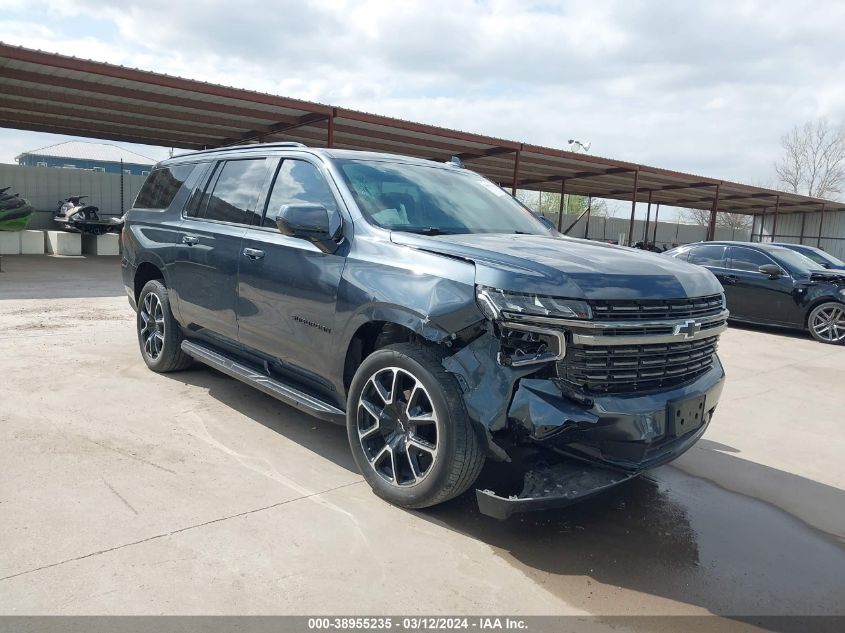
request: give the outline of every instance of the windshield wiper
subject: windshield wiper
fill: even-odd
[[[454,231],[450,231],[436,227],[404,227],[393,229],[396,230],[429,236],[446,235],[453,235],[457,233]]]

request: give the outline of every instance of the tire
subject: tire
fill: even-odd
[[[136,320],[136,328],[141,354],[148,367],[155,372],[164,373],[185,369],[192,364],[192,358],[181,350],[182,332],[171,311],[167,289],[161,280],[150,280],[143,288],[139,296]]]
[[[808,330],[815,340],[826,344],[845,345],[845,304],[834,302],[826,302],[817,306],[809,313],[807,321]]]
[[[347,405],[347,431],[354,459],[367,482],[378,496],[399,507],[419,509],[439,504],[461,494],[475,482],[485,462],[484,451],[467,415],[457,381],[441,366],[442,356],[437,350],[415,343],[397,343],[378,350],[366,358],[357,370],[351,384]]]

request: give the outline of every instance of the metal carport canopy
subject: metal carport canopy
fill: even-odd
[[[0,127],[192,149],[210,148],[243,143],[294,140],[310,145],[397,153],[441,161],[458,155],[468,166],[504,186],[547,192],[560,192],[638,202],[748,214],[770,211],[787,213],[845,210],[845,204],[638,164],[474,134],[342,108],[23,48],[0,43]],[[716,219],[711,213],[711,229]]]

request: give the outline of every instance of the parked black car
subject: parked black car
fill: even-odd
[[[419,508],[441,503],[471,487],[487,458],[507,462],[524,453],[537,457],[522,490],[476,491],[483,512],[500,517],[528,509],[568,504],[679,456],[703,435],[719,400],[725,375],[715,350],[727,318],[721,286],[707,270],[657,255],[559,236],[495,184],[459,166],[383,154],[308,148],[294,144],[268,144],[192,153],[156,165],[127,215],[123,234],[123,277],[130,302],[137,311],[138,339],[144,361],[155,372],[185,369],[194,358],[312,415],[346,425],[352,454],[375,493],[400,506]]]
[[[715,274],[723,285],[731,320],[808,330],[815,339],[824,343],[845,344],[845,273],[826,269],[793,250],[771,244],[732,242],[707,242],[682,246],[667,252],[672,257],[703,266]]]
[[[845,263],[839,259],[823,250],[812,246],[787,243],[774,243],[774,245],[790,249],[799,253],[807,257],[821,266],[826,269],[837,270],[841,270],[845,271]]]

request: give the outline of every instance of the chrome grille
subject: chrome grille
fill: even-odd
[[[697,340],[655,344],[621,345],[569,345],[564,359],[556,363],[557,375],[562,385],[588,394],[629,393],[668,389],[693,380],[708,371],[713,364],[718,342],[718,335]]]
[[[594,300],[589,302],[595,321],[676,319],[697,318],[719,314],[723,309],[723,299],[721,294],[695,298],[663,300]]]

